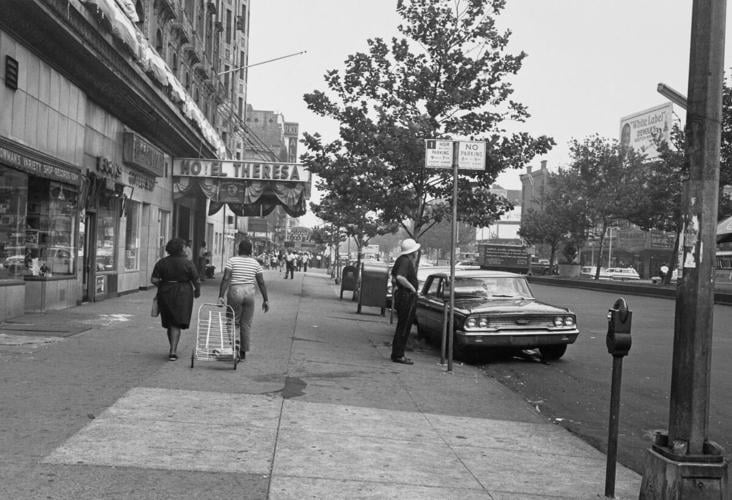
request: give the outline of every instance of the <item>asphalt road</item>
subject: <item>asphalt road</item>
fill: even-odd
[[[612,364],[612,357],[606,350],[607,312],[619,295],[611,293],[536,285],[531,287],[539,299],[558,305],[568,305],[577,313],[581,334],[562,359],[548,364],[541,362],[535,357],[475,361],[483,364],[485,372],[521,394],[542,413],[581,437],[600,450],[606,451]],[[629,308],[633,311],[632,348],[623,362],[619,441],[618,446],[619,462],[642,474],[645,454],[654,432],[668,427],[675,306],[675,300],[625,295]],[[710,406],[709,438],[723,446],[728,459],[732,459],[732,365],[729,361],[732,357],[732,306],[715,305]]]

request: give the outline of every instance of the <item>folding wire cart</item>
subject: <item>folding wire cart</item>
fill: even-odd
[[[206,303],[200,306],[198,312],[196,338],[195,345],[191,357],[191,368],[193,368],[196,360],[212,360],[233,363],[233,369],[236,370],[239,359],[239,352],[234,323],[234,311],[232,307],[227,305]]]

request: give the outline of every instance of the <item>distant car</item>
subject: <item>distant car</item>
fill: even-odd
[[[7,258],[3,261],[3,267],[8,270],[9,274],[22,274],[25,270],[25,260],[26,260],[24,255],[14,255]]]
[[[555,360],[561,358],[566,351],[568,344],[574,343],[579,333],[575,315],[571,310],[536,301],[524,276],[507,272],[472,270],[458,270],[455,275],[455,307],[454,352],[457,358],[463,356],[471,349],[492,348],[509,348],[518,350],[538,348],[544,360]],[[450,297],[450,273],[439,272],[428,275],[418,297],[416,311],[416,321],[419,335],[434,340],[441,339],[444,304]]]
[[[635,269],[631,267],[627,268],[622,268],[617,267],[613,268],[608,268],[605,273],[610,279],[617,280],[639,280],[640,278],[638,273]]]

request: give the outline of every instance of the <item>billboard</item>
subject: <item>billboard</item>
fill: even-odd
[[[656,146],[656,138],[658,137],[669,142],[672,123],[673,106],[671,102],[662,105],[647,109],[643,111],[623,117],[620,121],[620,143],[623,148],[632,148],[637,152],[645,154],[647,159],[654,159],[658,157],[658,152]]]

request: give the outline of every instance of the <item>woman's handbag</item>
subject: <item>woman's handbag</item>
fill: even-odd
[[[153,301],[151,311],[151,317],[155,317],[159,316],[158,299],[156,295],[153,299]]]

